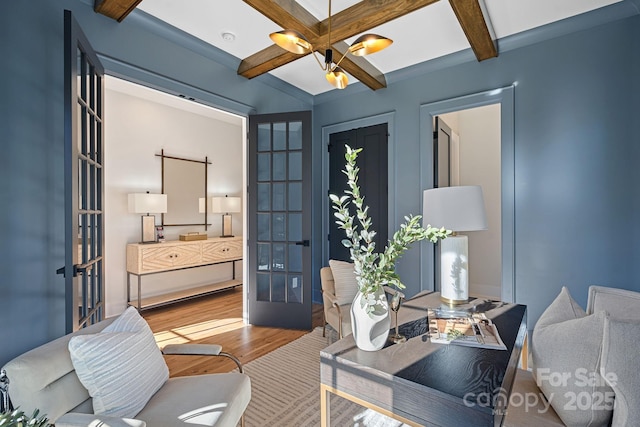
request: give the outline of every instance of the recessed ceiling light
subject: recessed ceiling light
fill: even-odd
[[[223,39],[224,40],[228,42],[232,42],[234,41],[236,37],[234,33],[230,32],[223,32],[221,35]]]

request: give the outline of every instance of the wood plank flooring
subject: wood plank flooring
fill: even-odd
[[[293,330],[245,325],[242,320],[242,286],[233,289],[204,297],[142,312],[143,316],[149,324],[161,348],[170,343],[202,343],[222,345],[223,351],[233,354],[244,364],[296,339],[311,331]],[[235,364],[226,358],[219,357],[170,355],[165,357],[171,377],[222,372],[227,372],[235,368]],[[322,305],[313,304],[312,327],[322,326]]]

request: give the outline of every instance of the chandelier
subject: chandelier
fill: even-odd
[[[305,54],[312,53],[322,70],[326,72],[326,78],[328,82],[338,89],[343,89],[347,87],[348,83],[348,76],[339,65],[349,52],[355,56],[365,56],[382,50],[394,42],[390,39],[374,34],[365,34],[357,38],[337,62],[334,62],[331,40],[331,0],[329,0],[328,21],[328,39],[323,64],[317,54],[311,43],[299,32],[294,30],[288,29],[270,34],[270,38],[279,46],[288,51],[295,54]]]

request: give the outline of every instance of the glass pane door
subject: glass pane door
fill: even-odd
[[[66,212],[65,241],[66,249],[64,273],[66,286],[67,314],[66,329],[70,332],[104,319],[104,227],[103,204],[104,181],[103,160],[103,85],[104,71],[96,55],[70,11],[65,11],[65,196]]]
[[[310,111],[270,115],[250,116],[249,156],[249,320],[251,324],[301,329],[311,329],[311,253],[309,240],[311,231],[311,199],[309,195],[311,174],[310,161]]]

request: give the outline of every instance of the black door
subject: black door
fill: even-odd
[[[342,172],[345,166],[345,145],[355,148],[363,148],[357,159],[357,165],[360,169],[358,180],[365,203],[369,208],[368,213],[372,221],[372,229],[377,232],[375,239],[376,251],[381,253],[388,242],[388,142],[387,123],[330,134],[329,153],[329,193],[341,196],[347,188],[347,176]],[[351,261],[349,250],[342,245],[342,240],[346,238],[344,230],[339,229],[335,223],[334,210],[330,206],[329,243],[329,258],[338,260]]]
[[[248,236],[249,320],[251,324],[297,329],[311,329],[312,301],[311,249],[310,244],[312,214],[310,192],[311,186],[311,111],[249,116],[248,177]]]
[[[436,127],[434,131],[434,169],[434,188],[443,187],[447,187],[451,185],[451,138],[452,132],[450,127],[439,117],[435,117],[435,123]]]
[[[57,271],[65,274],[66,314],[66,330],[70,332],[97,322],[104,318],[104,192],[103,88],[104,70],[83,32],[70,11],[64,10],[65,43],[65,92],[64,96],[65,162],[65,266]]]
[[[451,185],[451,140],[452,130],[440,117],[436,116],[435,121],[434,140],[433,147],[434,153],[433,157],[434,161],[433,168],[434,174],[433,178],[434,188],[447,187]],[[434,282],[437,291],[440,285],[440,261],[441,257],[440,252],[441,246],[439,241],[435,244],[434,257]]]

